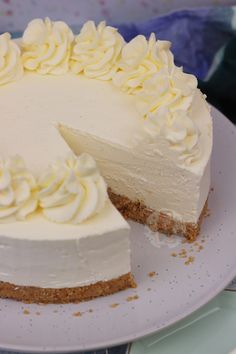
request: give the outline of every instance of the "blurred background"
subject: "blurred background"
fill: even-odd
[[[236,0],[0,0],[0,32],[10,31],[15,37],[20,35],[30,20],[37,17],[43,18],[47,16],[54,20],[58,19],[66,21],[77,33],[82,23],[91,18],[97,22],[104,19],[110,24],[117,26],[127,41],[139,33],[149,36],[151,32],[155,32],[157,38],[171,40],[176,64],[184,67],[185,71],[196,75],[199,81],[199,86],[203,92],[207,94],[207,99],[235,123],[236,120]]]
[[[12,30],[15,31],[20,30],[26,26],[30,19],[37,17],[42,17],[63,18],[67,23],[71,24],[82,23],[89,19],[93,19],[97,21],[104,19],[110,22],[123,23],[127,23],[147,20],[151,18],[165,14],[169,12],[185,8],[193,8],[205,6],[234,5],[236,1],[230,0],[0,0],[0,31]]]

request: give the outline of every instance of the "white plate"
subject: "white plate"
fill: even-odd
[[[154,247],[150,241],[153,237],[144,226],[132,223],[132,241],[133,271],[139,288],[125,291],[107,297],[76,305],[25,305],[21,303],[7,300],[0,300],[0,347],[5,350],[63,352],[94,349],[110,346],[133,340],[160,330],[178,321],[199,308],[220,292],[233,278],[236,274],[236,162],[236,130],[232,124],[217,111],[213,109],[214,119],[214,147],[212,177],[212,186],[214,190],[210,195],[209,202],[212,215],[204,220],[199,244],[204,246],[203,250],[197,252],[198,246],[193,246],[194,252],[190,253],[191,245],[180,244],[175,248],[159,243],[160,248]],[[193,264],[188,265],[184,264],[185,259],[171,256],[171,252],[177,252],[182,248],[188,249],[188,254],[195,257]],[[138,295],[137,300],[127,301],[128,296]],[[159,272],[157,276],[149,277],[148,273],[154,271]],[[73,316],[77,312],[81,312],[83,316]],[[120,305],[116,307],[109,306],[116,303]],[[201,244],[203,237],[205,242]]]

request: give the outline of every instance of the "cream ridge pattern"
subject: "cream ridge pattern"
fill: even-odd
[[[37,181],[26,167],[22,158],[18,156],[16,156],[5,161],[0,161],[0,222],[10,222],[18,220],[25,220],[27,216],[35,212],[40,212],[50,221],[60,223],[65,223],[78,224],[99,213],[104,207],[108,199],[107,188],[105,181],[99,172],[95,160],[89,155],[85,153],[76,158],[71,152],[65,159],[58,159],[53,162]]]
[[[8,32],[0,36],[0,84],[5,84],[10,81],[17,80],[23,75],[24,70],[33,71],[39,74],[47,74],[62,75],[69,71],[92,78],[103,80],[111,80],[113,84],[129,94],[137,95],[139,108],[146,122],[146,131],[153,135],[163,134],[169,142],[170,147],[178,150],[183,158],[192,155],[193,150],[199,148],[198,143],[199,132],[196,126],[189,117],[188,112],[195,93],[197,89],[197,79],[192,75],[184,73],[182,69],[174,64],[173,55],[170,50],[170,42],[157,40],[153,34],[147,39],[140,34],[127,44],[115,28],[108,26],[103,21],[96,27],[92,20],[84,24],[79,34],[74,36],[71,30],[66,23],[59,21],[53,22],[47,19],[35,19],[30,22],[24,32],[19,46],[11,39]]]

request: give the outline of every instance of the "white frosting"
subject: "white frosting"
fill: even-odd
[[[98,170],[95,160],[89,155],[84,153],[77,157],[72,154],[68,155],[66,159],[59,159],[54,162],[41,177],[39,183],[40,190],[38,195],[40,207],[42,208],[44,216],[45,216],[51,221],[61,223],[68,223],[79,224],[99,213],[103,209],[105,204],[108,199],[106,183]]]
[[[18,220],[24,220],[30,214],[34,212],[37,208],[38,201],[37,200],[37,185],[34,177],[26,168],[23,160],[20,157],[16,156],[13,158],[11,158],[5,161],[0,159],[0,223],[5,222],[12,222]]]
[[[145,129],[150,135],[153,140],[158,139],[158,136],[162,135],[166,140],[169,143],[170,149],[175,150],[179,156],[180,163],[184,163],[186,165],[191,165],[197,162],[201,156],[201,146],[199,146],[199,131],[197,126],[187,113],[186,111],[182,110],[177,110],[172,113],[167,107],[162,107],[154,113],[150,113],[144,123]]]
[[[58,21],[52,22],[48,17],[44,21],[41,19],[35,19],[30,22],[23,34],[22,42],[23,52],[22,59],[24,67],[28,70],[37,72],[41,74],[63,74],[67,72],[69,67],[69,59],[72,42],[74,37],[70,28],[62,21]]]
[[[0,280],[19,285],[37,286],[47,288],[59,288],[80,286],[92,284],[98,281],[104,281],[113,279],[130,272],[130,258],[129,227],[125,220],[122,218],[110,202],[107,202],[105,208],[94,218],[79,225],[61,224],[57,224],[49,222],[41,216],[34,216],[30,221],[14,223],[9,227],[9,224],[0,224]]]
[[[145,118],[148,114],[157,112],[161,108],[166,107],[172,112],[179,110],[183,110],[187,112],[192,102],[194,96],[196,92],[197,82],[196,78],[192,75],[183,73],[182,68],[173,67],[170,73],[164,68],[157,72],[144,82],[142,88],[138,93],[137,100],[137,104],[141,113]]]
[[[78,73],[82,73],[87,76],[93,78],[98,78],[104,80],[110,80],[117,68],[117,64],[124,41],[123,37],[119,34],[115,28],[106,25],[103,21],[96,27],[93,21],[88,21],[83,26],[79,34],[75,38],[75,42],[71,57],[71,67],[73,72]]]
[[[143,132],[143,120],[139,121],[139,131],[135,122],[132,132],[127,125],[127,130],[122,130],[116,135],[123,136],[128,132],[132,138],[133,135],[136,139],[130,139],[129,145],[124,143],[120,145],[114,142],[110,138],[112,134],[107,134],[107,139],[105,139],[98,134],[94,135],[90,133],[89,122],[87,122],[87,129],[80,129],[77,122],[77,129],[68,128],[65,124],[60,126],[60,132],[69,145],[77,154],[86,151],[93,155],[98,163],[101,171],[107,182],[114,192],[128,197],[132,200],[142,200],[146,206],[156,211],[160,211],[171,214],[174,218],[184,222],[197,222],[208,195],[210,183],[210,166],[209,162],[212,148],[212,123],[209,111],[206,102],[198,92],[193,101],[192,109],[190,113],[195,125],[200,132],[200,145],[203,152],[200,160],[183,164],[179,157],[179,150],[169,148],[169,142],[161,134],[157,140]],[[124,118],[120,115],[120,119],[126,127],[126,118],[124,114]],[[100,124],[108,124],[110,122],[99,119]],[[72,126],[76,127],[76,123]]]
[[[113,80],[114,84],[123,90],[131,93],[135,93],[141,89],[144,82],[163,67],[169,70],[169,66],[173,65],[173,56],[169,50],[170,43],[165,41],[161,42],[157,42],[153,33],[147,42],[146,38],[142,35],[139,35],[126,44],[122,50],[121,58],[118,64],[120,70],[114,75]]]
[[[179,152],[178,160],[187,165],[197,163],[201,158],[200,147],[200,137],[189,112],[192,102],[197,90],[197,80],[193,75],[185,74],[181,68],[175,66],[173,56],[170,50],[171,43],[167,41],[158,41],[153,33],[148,40],[142,34],[136,37],[128,43],[124,44],[124,40],[114,27],[106,26],[105,22],[101,22],[97,27],[93,21],[86,22],[72,44],[73,34],[67,25],[61,21],[53,22],[46,17],[45,21],[38,19],[31,21],[24,32],[22,43],[24,50],[22,58],[25,68],[44,74],[48,73],[65,74],[68,70],[68,62],[70,62],[70,67],[74,73],[80,73],[91,78],[98,78],[104,80],[112,80],[113,84],[128,93],[137,96],[136,102],[142,115],[146,120],[145,129],[156,141],[160,134],[171,144],[166,146]]]
[[[197,80],[193,75],[185,74],[181,68],[175,66],[172,53],[170,51],[170,42],[164,41],[156,41],[154,34],[152,34],[147,42],[144,36],[140,35],[136,37],[123,47],[119,64],[119,69],[113,76],[113,83],[124,91],[136,95],[136,103],[139,110],[146,120],[144,126],[149,135],[156,141],[161,134],[169,142],[170,149],[174,149],[180,153],[179,160],[187,164],[197,162],[201,157],[199,150],[199,136],[198,131],[188,112],[197,88]]]
[[[50,222],[41,216],[36,217],[32,216],[27,222],[22,221],[9,224],[0,224],[0,280],[20,285],[32,285],[52,288],[71,287],[91,284],[97,281],[113,279],[130,272],[129,226],[109,202],[105,202],[105,207],[96,215],[84,222],[76,225]],[[116,114],[117,120],[113,125],[116,131],[120,131],[122,122],[117,118],[126,112],[127,116],[133,116],[135,109],[131,103],[130,98],[116,90],[111,92],[109,83],[94,80],[69,74],[62,76],[42,76],[32,73],[26,73],[23,79],[0,88],[1,122],[5,129],[0,129],[0,152],[6,157],[14,154],[16,147],[19,154],[23,156],[31,171],[36,175],[45,171],[48,165],[58,156],[64,156],[70,150],[58,133],[55,122],[65,121],[69,124],[74,124],[80,122],[84,129],[90,127],[93,133],[99,132],[105,137],[111,130],[107,124],[106,130],[95,118],[99,109],[106,122],[111,122],[110,118]],[[90,160],[85,159],[84,163],[80,164],[81,173],[91,172],[94,167]],[[129,134],[123,137],[116,136],[114,131],[114,140],[128,144]],[[45,94],[45,87],[56,94],[49,96]],[[104,104],[109,94],[109,106]],[[14,105],[11,104],[14,97]]]
[[[87,152],[94,156],[106,180],[113,191],[134,200],[140,200],[149,208],[171,214],[176,219],[186,222],[197,222],[208,194],[210,181],[210,159],[212,147],[212,120],[205,100],[197,89],[197,80],[175,66],[169,42],[156,40],[154,34],[147,40],[141,35],[126,44],[116,30],[102,22],[96,27],[93,22],[86,23],[76,39],[65,22],[35,19],[30,23],[24,33],[22,41],[22,60],[26,71],[23,79],[0,88],[1,118],[5,128],[0,130],[0,151],[5,157],[17,153],[22,155],[33,173],[41,172],[56,157],[65,154],[69,149],[66,142],[75,153]],[[48,287],[70,287],[88,284],[117,277],[130,271],[128,235],[128,226],[107,200],[105,184],[98,176],[93,162],[86,158],[80,165],[72,159],[53,165],[41,179],[39,196],[41,208],[46,216],[57,223],[50,223],[39,215],[29,217],[31,221],[0,225],[0,279],[18,284]],[[0,41],[0,70],[0,84],[7,62],[6,55],[10,54],[14,69],[11,76],[7,67],[7,82],[19,77],[14,74],[21,71],[19,50],[5,34],[4,40]],[[3,184],[9,180],[4,166],[1,173]],[[27,201],[26,188],[22,187],[20,197]],[[11,208],[11,195],[7,193],[3,205],[8,200]],[[54,94],[45,96],[45,88]],[[111,81],[105,82],[89,79],[95,78]],[[57,74],[53,77],[49,75],[39,76],[46,73]],[[58,129],[64,140],[59,136]]]
[[[181,160],[179,151],[170,147],[170,143],[162,134],[155,139],[144,131],[145,120],[141,117],[134,104],[135,98],[119,91],[110,83],[67,74],[62,76],[39,76],[29,72],[22,80],[0,88],[0,100],[2,117],[9,117],[4,123],[4,130],[0,130],[0,150],[8,156],[14,154],[16,142],[18,147],[18,152],[23,156],[33,172],[42,171],[57,156],[64,155],[68,148],[64,141],[60,138],[54,124],[61,121],[60,132],[77,154],[88,152],[98,161],[99,167],[109,186],[113,188],[115,192],[126,195],[132,199],[139,199],[144,201],[147,206],[156,210],[167,210],[183,221],[189,221],[196,222],[209,192],[209,162],[212,146],[212,122],[206,102],[198,91],[193,100],[189,114],[199,133],[199,142],[201,149],[201,158],[193,163],[185,163]],[[45,87],[55,94],[48,97],[44,95]],[[9,104],[14,96],[15,106]],[[74,130],[65,128],[73,126]]]
[[[0,36],[0,85],[2,85],[12,81],[18,80],[23,74],[23,68],[20,55],[20,50],[18,46],[15,42],[11,40],[11,37],[9,33],[5,33],[1,35]]]

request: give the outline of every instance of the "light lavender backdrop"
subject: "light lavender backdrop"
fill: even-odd
[[[99,20],[104,19],[113,23],[126,23],[132,21],[143,21],[148,19],[177,9],[189,7],[196,7],[214,5],[231,5],[236,4],[236,0],[23,0],[0,0],[0,32],[9,31],[16,31],[24,29],[26,25],[32,18],[49,16],[53,19],[58,19],[62,18],[69,24],[80,24],[89,19]]]

